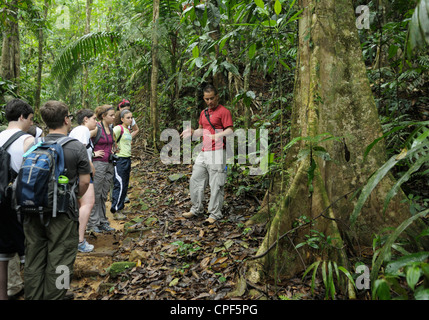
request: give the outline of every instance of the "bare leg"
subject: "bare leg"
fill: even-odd
[[[95,201],[94,192],[94,185],[91,183],[88,188],[86,192],[79,201],[80,206],[79,211],[79,242],[82,242],[84,239],[86,229],[90,215],[94,205],[94,199]]]

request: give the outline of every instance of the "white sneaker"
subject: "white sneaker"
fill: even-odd
[[[94,245],[89,244],[86,240],[85,238],[83,241],[84,242],[79,243],[78,246],[78,250],[79,252],[83,252],[85,253],[93,251],[94,247]]]

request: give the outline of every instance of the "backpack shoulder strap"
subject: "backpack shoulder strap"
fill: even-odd
[[[96,136],[92,139],[94,147],[96,145],[101,137],[102,133],[101,131],[102,129],[100,124],[98,122],[97,125],[97,131]]]
[[[118,125],[121,127],[121,131],[120,135],[117,140],[116,143],[120,143],[118,142],[120,141],[122,136],[124,132],[124,129],[122,125]]]
[[[63,147],[66,144],[71,141],[76,140],[77,140],[77,139],[67,136],[63,137],[62,137],[57,140],[57,143]]]
[[[211,123],[209,114],[208,113],[208,109],[207,107],[204,111],[206,118],[211,126],[216,133],[216,130],[212,123]]]
[[[19,138],[24,135],[28,133],[25,132],[20,130],[21,131],[19,131],[15,133],[4,143],[2,147],[6,150]]]

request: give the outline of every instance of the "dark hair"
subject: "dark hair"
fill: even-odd
[[[43,120],[49,129],[56,129],[61,128],[64,124],[64,120],[67,115],[68,117],[68,111],[69,113],[68,107],[65,103],[58,101],[51,100],[47,102],[41,107],[40,112]]]
[[[34,114],[34,111],[32,107],[27,103],[20,99],[15,98],[11,100],[6,104],[5,109],[5,116],[8,121],[18,121],[21,115],[26,119],[27,119],[30,114]]]
[[[94,115],[94,111],[90,109],[81,109],[76,113],[77,123],[80,125],[82,125],[85,117],[89,118],[93,116]]]
[[[217,90],[213,85],[209,84],[207,85],[203,88],[203,92],[207,92],[206,93],[210,92],[214,92],[215,96],[216,95],[218,94]]]
[[[128,100],[124,99],[118,104],[118,111],[120,108],[129,107],[131,108],[130,103]]]

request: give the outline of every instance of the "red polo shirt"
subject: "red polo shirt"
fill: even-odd
[[[221,105],[219,105],[214,109],[208,109],[208,114],[210,118],[210,121],[215,128],[218,132],[224,130],[229,127],[233,127],[233,123],[231,113],[228,109]],[[216,133],[212,127],[207,119],[204,110],[200,113],[199,124],[203,129],[205,129],[203,137],[203,144],[202,151],[208,151],[222,149],[225,147],[224,143],[224,139],[217,139],[217,141],[212,140],[208,134],[209,131],[211,135]]]

